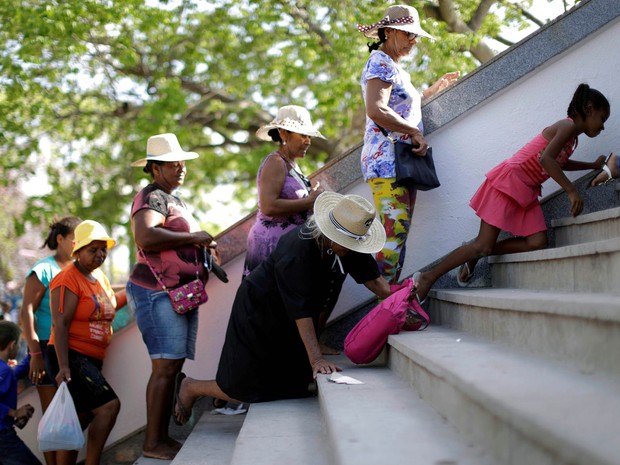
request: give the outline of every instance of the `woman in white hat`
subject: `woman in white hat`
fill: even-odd
[[[65,380],[71,394],[83,429],[90,425],[86,446],[86,465],[99,464],[104,445],[114,425],[120,409],[120,400],[101,372],[106,350],[112,338],[112,324],[116,311],[126,304],[125,290],[115,293],[106,276],[100,268],[106,260],[108,252],[116,243],[98,222],[86,220],[75,227],[72,255],[75,259],[74,263],[60,271],[50,283],[50,306],[53,322],[53,327],[47,350],[47,369],[58,385]],[[58,463],[71,464],[76,462],[78,451],[55,451]]]
[[[391,283],[397,282],[405,257],[405,244],[408,234],[416,197],[416,189],[395,185],[395,157],[393,144],[390,138],[412,143],[414,153],[421,156],[425,155],[428,148],[423,132],[421,101],[430,97],[457,80],[459,71],[446,74],[434,84],[420,94],[412,84],[409,75],[398,62],[412,51],[420,37],[434,38],[422,28],[417,10],[409,5],[396,5],[388,7],[381,21],[368,26],[358,25],[358,30],[368,37],[379,41],[369,44],[370,56],[362,72],[361,85],[366,107],[367,118],[361,160],[363,175],[371,187],[376,208],[387,233],[386,247],[376,256],[383,276]],[[387,136],[380,129],[385,129]]]
[[[178,420],[183,423],[188,420],[194,400],[202,396],[211,396],[231,401],[258,402],[309,396],[308,385],[319,373],[328,374],[339,370],[338,366],[324,358],[320,349],[315,330],[320,313],[333,309],[347,274],[382,298],[390,295],[389,285],[380,274],[372,255],[383,247],[385,234],[371,202],[359,196],[325,192],[316,199],[313,216],[303,225],[283,235],[272,253],[259,267],[242,281],[235,299],[215,380],[203,381],[185,378],[180,382],[175,411]]]
[[[131,211],[132,228],[137,249],[137,263],[131,272],[127,286],[127,296],[152,362],[152,372],[147,385],[146,399],[147,407],[147,422],[143,447],[143,456],[171,461],[182,445],[168,435],[168,431],[175,377],[181,370],[186,358],[194,359],[198,322],[198,309],[181,315],[174,312],[168,293],[163,291],[162,283],[170,290],[199,278],[205,285],[209,276],[203,264],[204,247],[214,247],[213,237],[207,232],[202,230],[183,201],[176,195],[176,190],[183,184],[186,173],[186,161],[197,158],[199,154],[182,150],[175,134],[160,134],[147,139],[147,156],[131,164],[140,167],[151,176],[152,182],[139,192],[134,198]]]
[[[258,129],[256,134],[259,139],[277,143],[279,147],[262,161],[257,174],[258,208],[256,221],[249,233],[243,275],[246,276],[262,262],[266,259],[284,233],[304,223],[312,213],[312,207],[316,198],[322,191],[318,183],[313,188],[309,180],[299,169],[296,160],[304,157],[311,144],[311,137],[325,138],[312,123],[308,109],[295,105],[288,105],[280,108],[274,120]]]

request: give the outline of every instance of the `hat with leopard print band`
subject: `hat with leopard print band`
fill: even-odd
[[[357,27],[358,31],[363,33],[366,37],[378,39],[378,29],[385,28],[389,28],[401,30],[435,40],[435,38],[423,29],[422,29],[418,12],[414,7],[407,5],[394,5],[387,8],[382,20],[376,23],[366,26],[358,24]]]

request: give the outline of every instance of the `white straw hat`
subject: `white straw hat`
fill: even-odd
[[[408,32],[413,33],[426,38],[436,39],[421,27],[418,11],[414,7],[407,5],[394,5],[387,8],[382,20],[371,25],[366,26],[358,24],[357,27],[359,32],[362,32],[366,37],[378,39],[378,29],[385,28],[389,28],[401,30]]]
[[[256,136],[261,140],[270,141],[272,140],[268,133],[271,129],[280,128],[296,133],[313,137],[325,138],[315,127],[312,123],[308,110],[303,107],[294,105],[289,105],[279,108],[275,119],[270,123],[259,128],[256,132]]]
[[[385,230],[376,216],[376,210],[372,203],[358,195],[344,195],[334,192],[325,192],[320,194],[314,202],[314,214],[316,223],[321,232],[329,239],[350,250],[365,253],[377,253],[383,248],[386,238]]]
[[[112,248],[117,242],[109,236],[102,225],[96,221],[88,220],[84,220],[76,226],[74,233],[74,237],[72,255],[76,253],[80,249],[88,245],[94,241],[106,241],[108,249]]]
[[[187,160],[198,158],[198,154],[194,152],[187,152],[182,149],[178,140],[175,134],[167,133],[169,134],[161,134],[153,136],[148,139],[146,151],[147,157],[133,162],[131,165],[140,167],[145,166],[148,161],[156,161],[169,162]]]

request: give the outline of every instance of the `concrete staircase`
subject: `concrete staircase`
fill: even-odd
[[[578,219],[554,220],[556,248],[541,251],[490,258],[493,289],[443,290],[434,291],[430,311],[435,325],[423,333],[398,334],[390,339],[389,368],[409,383],[415,392],[470,441],[492,454],[497,464],[620,464],[620,359],[620,289],[617,285],[620,272],[620,208],[586,214]]]
[[[489,465],[611,465],[620,463],[620,207],[554,221],[555,248],[540,251],[490,258],[492,288],[444,289],[431,291],[430,313],[434,324],[422,333],[402,333],[390,337],[386,350],[375,364],[356,367],[341,356],[337,358],[345,374],[366,383],[362,385],[342,385],[329,382],[326,376],[319,376],[317,398],[252,405],[238,435],[218,436],[220,446],[230,451],[225,457],[208,459],[208,442],[218,428],[196,428],[172,465],[214,464],[229,465],[296,464],[307,465],[410,465]]]

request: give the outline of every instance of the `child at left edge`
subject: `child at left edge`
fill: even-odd
[[[21,329],[13,322],[2,320],[0,324],[0,462],[4,465],[41,465],[41,463],[17,434],[15,430],[15,425],[23,428],[34,412],[34,408],[29,403],[17,408],[17,379],[28,375],[29,363],[29,357],[13,369],[9,365],[9,360],[14,359],[18,352]]]

